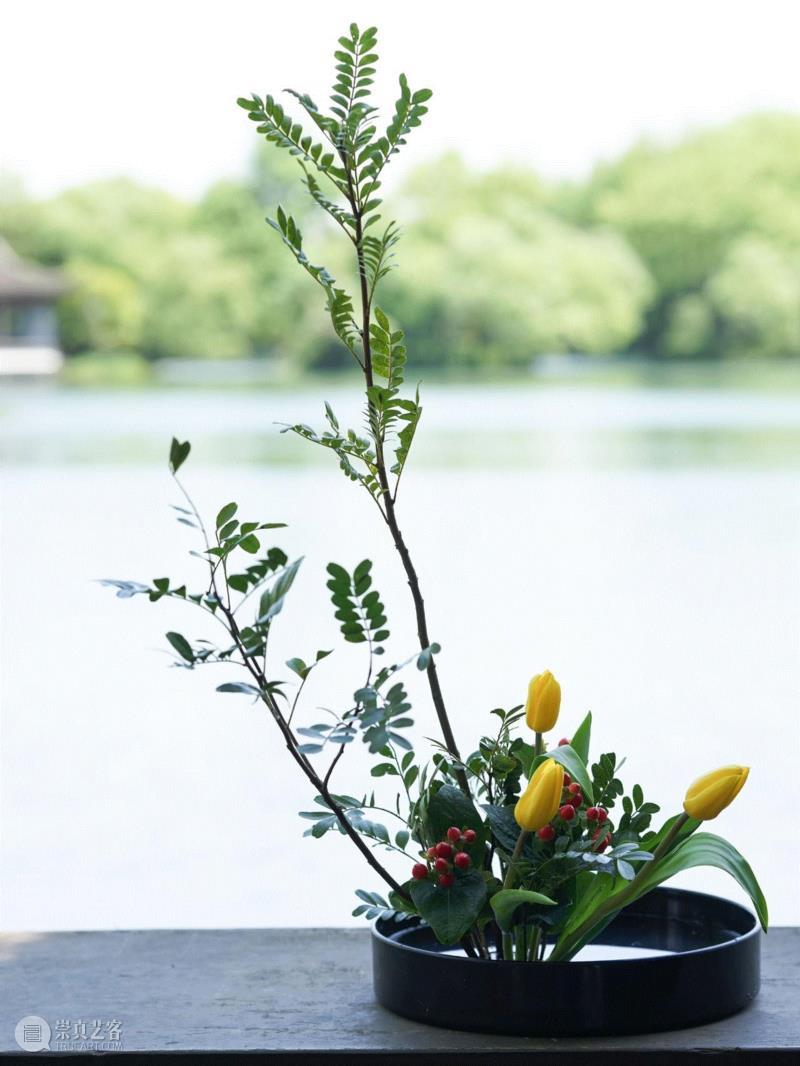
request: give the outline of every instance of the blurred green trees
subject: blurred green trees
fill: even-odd
[[[630,246],[614,232],[592,226],[577,227],[549,210],[546,194],[533,174],[524,171],[503,169],[484,175],[471,174],[457,157],[449,156],[419,169],[406,185],[404,216],[417,218],[408,228],[399,252],[407,266],[393,286],[391,305],[404,327],[414,360],[424,364],[494,365],[525,364],[538,352],[612,352],[624,349],[640,334],[653,288],[648,272]]]
[[[581,225],[608,225],[627,240],[648,269],[657,287],[640,344],[655,354],[706,355],[799,355],[800,347],[800,117],[764,114],[745,117],[718,129],[696,134],[669,148],[641,144],[617,162],[598,168],[590,181],[563,200],[573,221]]]
[[[406,269],[391,280],[391,305],[408,336],[411,358],[419,365],[446,367],[526,365],[537,353],[638,351],[655,357],[800,356],[800,116],[759,114],[687,138],[672,147],[641,144],[617,160],[600,166],[586,181],[552,186],[520,166],[477,174],[451,153],[413,171],[394,193],[410,222],[398,250]],[[59,306],[66,351],[142,352],[149,357],[275,356],[297,367],[348,365],[345,357],[326,339],[319,295],[308,287],[262,219],[280,200],[300,222],[313,258],[338,273],[333,241],[313,206],[296,200],[293,162],[264,146],[246,179],[219,181],[194,205],[126,180],[97,182],[36,203],[8,183],[0,189],[0,231],[20,254],[49,265],[61,265],[74,284]]]

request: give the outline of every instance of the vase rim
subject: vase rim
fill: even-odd
[[[759,936],[761,931],[757,916],[747,907],[733,900],[713,894],[667,886],[660,886],[620,911],[621,916],[656,895],[662,898],[669,895],[688,903],[691,898],[701,905],[704,900],[711,901],[714,907],[723,906],[734,910],[749,921],[750,928],[716,943],[702,945],[696,948],[676,951],[665,951],[662,955],[600,960],[565,960],[547,964],[552,967],[607,967],[657,965],[676,956],[687,957],[728,949],[733,945]],[[438,956],[452,963],[489,966],[502,962],[503,966],[530,968],[531,963],[527,961],[471,958],[465,955],[451,955],[444,951],[434,950],[405,943],[384,931],[381,927],[392,923],[400,930],[405,925],[425,925],[417,916],[405,916],[398,919],[377,918],[372,924],[371,933],[374,938],[391,944],[393,948],[421,956]],[[691,924],[687,919],[675,916],[670,920]],[[603,943],[601,934],[596,943]]]

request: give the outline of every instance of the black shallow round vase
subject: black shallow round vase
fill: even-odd
[[[689,1027],[729,1016],[750,1004],[758,993],[760,980],[760,930],[755,916],[738,904],[710,895],[661,887],[625,909],[593,943],[670,952],[650,957],[547,963],[485,961],[447,953],[419,919],[378,920],[372,932],[373,973],[376,998],[382,1005],[407,1018],[451,1029],[535,1036],[577,1036],[649,1032]]]

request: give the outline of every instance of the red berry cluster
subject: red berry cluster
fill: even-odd
[[[475,842],[477,834],[474,829],[451,827],[447,830],[446,839],[428,848],[424,855],[427,861],[415,864],[412,869],[412,877],[417,880],[423,880],[433,875],[437,884],[445,888],[452,886],[455,880],[455,869],[466,870],[471,866],[471,856],[457,847],[461,843],[469,845]]]
[[[573,781],[568,773],[564,771],[564,782],[562,796],[562,803],[558,811],[558,818],[565,823],[570,823],[580,816],[584,798],[580,784]],[[604,808],[597,806],[591,806],[583,811],[587,823],[597,823],[592,839],[596,841],[603,831],[605,834],[596,846],[596,850],[603,852],[611,842],[611,834],[601,829],[602,824],[608,820],[608,813]],[[537,831],[538,838],[544,842],[550,842],[555,839],[556,829],[552,824],[548,824]],[[565,738],[560,741],[560,745],[570,743]]]

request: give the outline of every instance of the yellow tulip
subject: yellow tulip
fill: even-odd
[[[532,678],[529,684],[525,709],[527,726],[535,732],[542,733],[547,732],[555,726],[559,714],[561,698],[561,690],[560,685],[549,670]]]
[[[690,817],[700,820],[709,820],[715,818],[732,802],[743,786],[749,774],[749,767],[730,765],[713,771],[697,779],[687,790],[683,805],[686,812]]]
[[[560,807],[564,778],[564,768],[553,759],[548,759],[540,764],[532,776],[525,791],[517,802],[514,811],[515,819],[522,829],[530,832],[540,829],[551,821]]]

